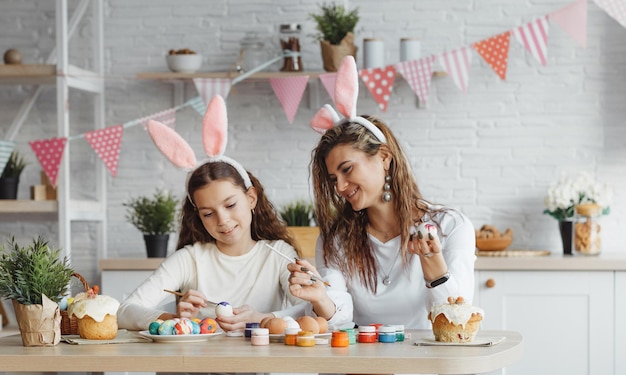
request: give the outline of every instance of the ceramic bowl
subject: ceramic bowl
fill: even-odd
[[[202,62],[202,56],[197,54],[174,54],[168,55],[166,57],[167,64],[170,70],[174,72],[187,73],[193,73],[200,69]]]
[[[504,250],[511,244],[512,240],[512,236],[503,236],[496,238],[476,238],[476,248],[481,251],[500,251]]]

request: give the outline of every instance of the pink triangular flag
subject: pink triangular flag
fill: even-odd
[[[395,79],[396,69],[392,64],[381,68],[380,67],[360,70],[359,74],[365,85],[372,95],[374,99],[378,104],[380,109],[384,112],[386,111]]]
[[[567,6],[550,14],[549,15],[549,19],[555,22],[564,30],[580,45],[585,49],[587,44],[587,39],[586,35],[587,31],[587,0],[579,0]]]
[[[121,141],[123,132],[123,127],[121,124],[101,129],[99,129],[85,133],[84,136],[89,143],[104,163],[112,176],[116,176],[118,165]]]
[[[335,92],[334,94],[335,87],[335,83],[337,75],[336,71],[335,73],[329,73],[321,74],[320,73],[319,78],[323,85],[333,102],[334,104],[335,96]]]
[[[528,23],[513,30],[515,36],[519,43],[523,45],[542,65],[546,65],[547,49],[547,42],[549,29],[547,16]]]
[[[215,95],[219,95],[226,99],[230,91],[232,84],[232,80],[228,78],[194,78],[193,81],[195,86],[198,93],[203,99],[206,107],[210,101]]]
[[[623,0],[594,0],[595,3],[623,26],[626,27],[626,2]]]
[[[405,61],[397,64],[398,70],[411,87],[422,103],[426,103],[432,78],[433,70],[433,64],[436,58],[437,57],[431,55],[417,60]]]
[[[67,143],[67,138],[63,137],[64,138],[54,138],[42,140],[38,140],[29,142],[30,146],[40,163],[52,186],[56,187],[58,172],[66,143]]]
[[[270,78],[270,83],[290,123],[293,123],[296,114],[303,95],[308,83],[309,76],[299,76],[276,78]]]
[[[174,126],[176,119],[176,108],[169,108],[171,109],[164,110],[144,117],[136,120],[145,127],[146,127],[149,120],[153,120],[158,121],[170,127]]]
[[[461,91],[465,92],[467,91],[469,76],[469,69],[471,61],[471,50],[467,47],[462,47],[449,52],[445,52],[438,56],[437,59],[447,73],[453,80],[456,85]]]
[[[472,46],[492,68],[501,79],[505,80],[508,64],[508,56],[510,44],[510,33],[508,30],[507,32],[499,34],[475,43]]]

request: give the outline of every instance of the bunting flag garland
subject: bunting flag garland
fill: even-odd
[[[146,116],[135,121],[146,127],[149,120],[153,120],[158,121],[170,127],[174,126],[176,119],[176,108],[169,108],[171,109],[164,110],[148,116]]]
[[[10,156],[15,147],[15,142],[6,140],[0,140],[0,175],[2,174]]]
[[[575,40],[581,47],[586,48],[587,44],[586,34],[587,32],[587,0],[577,0],[577,1],[553,13],[549,14],[549,19],[555,22]]]
[[[215,95],[219,95],[226,99],[230,91],[232,84],[232,80],[228,78],[210,78],[206,79],[202,78],[194,78],[193,82],[197,91],[202,98],[205,104],[205,108],[209,102]]]
[[[594,2],[610,16],[618,22],[624,27],[626,27],[626,2],[623,0],[594,0]]]
[[[462,92],[466,93],[469,79],[469,69],[471,61],[471,50],[467,47],[461,47],[461,48],[446,52],[438,56],[437,59],[447,73],[453,80],[456,85]]]
[[[379,108],[384,112],[386,111],[395,79],[396,69],[392,64],[391,66],[373,68],[360,70],[359,74],[362,80],[372,95],[374,99],[378,104]]]
[[[296,114],[303,95],[308,83],[309,75],[297,76],[278,78],[270,78],[270,83],[287,117],[290,124],[292,124]]]
[[[472,45],[475,49],[492,68],[501,79],[505,81],[508,64],[508,57],[510,42],[510,33],[508,30],[507,32],[485,39]]]
[[[29,142],[30,147],[31,147],[50,182],[53,187],[56,187],[59,167],[64,152],[65,146],[67,142],[67,138],[50,138],[52,139],[38,140]]]
[[[334,90],[337,73],[327,73],[325,74],[320,74],[319,77],[323,85],[330,97],[334,104],[335,97]]]
[[[121,124],[88,132],[83,135],[89,143],[108,169],[112,176],[116,176],[121,142],[123,131],[123,126]]]
[[[433,66],[436,56],[429,56],[418,60],[406,61],[399,63],[396,65],[400,73],[408,83],[422,103],[426,103],[430,87],[434,67]]]
[[[513,30],[515,36],[519,43],[523,45],[540,63],[545,66],[547,61],[546,57],[547,55],[547,42],[549,29],[547,16],[528,23]]]
[[[204,116],[206,109],[207,105],[205,104],[203,99],[199,96],[189,99],[188,103],[192,108],[202,116]]]

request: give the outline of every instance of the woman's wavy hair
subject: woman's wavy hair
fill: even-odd
[[[411,256],[407,251],[411,227],[427,212],[439,211],[429,208],[429,203],[423,199],[406,155],[385,123],[373,116],[360,116],[367,119],[380,129],[388,141],[385,145],[361,124],[349,122],[331,128],[325,132],[312,152],[311,169],[315,201],[315,215],[323,242],[325,264],[337,266],[348,279],[358,277],[363,285],[375,294],[378,276],[376,258],[371,248],[366,229],[369,219],[366,210],[354,211],[349,203],[343,197],[336,193],[334,181],[330,179],[326,164],[326,159],[332,149],[338,145],[347,144],[371,157],[377,154],[382,147],[386,147],[392,159],[388,173],[391,177],[392,204],[399,218],[403,264],[405,269]]]
[[[219,162],[208,162],[195,169],[190,176],[187,183],[187,195],[183,202],[180,217],[180,230],[177,247],[179,249],[196,242],[215,242],[215,239],[205,230],[192,197],[197,190],[206,186],[215,181],[227,179],[246,192],[244,182],[241,176],[229,163]],[[251,227],[251,235],[253,240],[283,240],[293,247],[299,257],[301,253],[294,239],[289,233],[285,224],[280,218],[275,208],[266,196],[262,185],[258,179],[249,172],[247,172],[257,193],[257,205],[253,211]]]

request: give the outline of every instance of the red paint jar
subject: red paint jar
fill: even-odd
[[[358,342],[361,343],[376,343],[377,341],[376,332],[376,328],[377,327],[369,325],[371,326],[360,326],[358,329]]]

